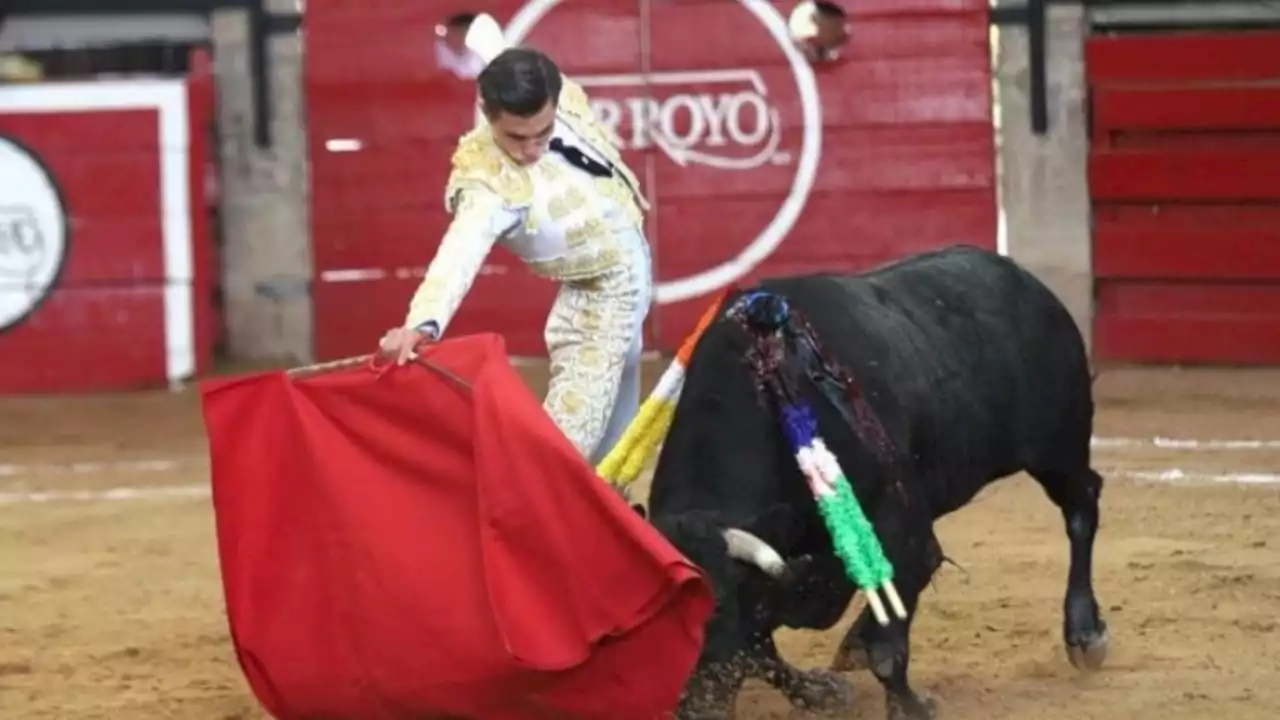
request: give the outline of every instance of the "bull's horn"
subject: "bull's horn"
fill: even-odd
[[[729,528],[723,531],[723,536],[727,543],[729,557],[749,563],[758,567],[767,574],[775,578],[780,578],[785,575],[787,568],[784,558],[773,548],[763,540],[747,531],[735,528]]]

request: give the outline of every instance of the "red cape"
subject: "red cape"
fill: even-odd
[[[275,372],[202,382],[203,413],[209,439],[219,555],[231,632],[239,660],[255,695],[277,719],[383,720],[454,716],[487,720],[562,719],[652,720],[671,711],[702,647],[702,629],[714,603],[705,577],[603,483],[553,424],[507,360],[501,338],[486,334],[453,339],[426,349],[424,359],[466,381],[470,389],[435,369],[413,364],[381,373],[362,366],[302,378]]]

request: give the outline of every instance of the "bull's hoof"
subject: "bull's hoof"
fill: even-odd
[[[685,687],[681,694],[674,720],[732,720],[734,716],[734,705],[741,678],[733,673],[725,674],[725,667],[719,667],[696,678]]]
[[[933,720],[937,717],[938,711],[937,702],[932,698],[917,695],[911,698],[899,699],[889,698],[888,703],[888,720]]]
[[[786,695],[794,707],[807,711],[822,713],[842,712],[850,709],[854,701],[854,692],[852,684],[842,677],[832,672],[823,670],[813,670],[802,673]]]
[[[1066,647],[1068,658],[1072,665],[1079,670],[1090,671],[1098,671],[1103,665],[1109,652],[1109,632],[1104,628],[1101,632],[1081,638],[1074,642],[1068,642]]]

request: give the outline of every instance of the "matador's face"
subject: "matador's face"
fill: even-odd
[[[501,149],[522,165],[530,165],[536,162],[546,149],[554,129],[556,114],[556,105],[549,102],[538,112],[528,117],[523,117],[505,112],[489,117],[490,127],[496,142]]]

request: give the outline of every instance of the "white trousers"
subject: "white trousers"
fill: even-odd
[[[650,249],[641,230],[635,229],[622,235],[625,261],[601,276],[585,282],[563,283],[547,320],[545,335],[550,361],[550,383],[543,407],[583,456],[596,465],[617,442],[639,409],[640,399],[640,359],[643,349],[643,327],[652,301],[653,279]]]

